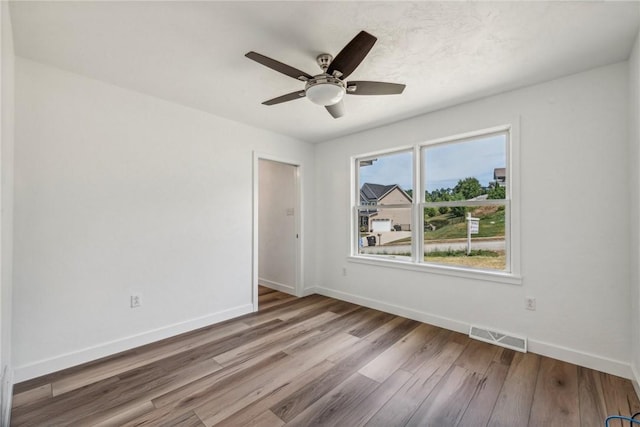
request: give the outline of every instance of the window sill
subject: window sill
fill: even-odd
[[[358,256],[350,256],[346,259],[351,262],[390,268],[396,268],[405,270],[436,274],[458,277],[468,279],[478,280],[516,285],[522,285],[522,276],[516,275],[510,273],[475,270],[449,266],[418,264],[412,262],[399,259],[380,258],[376,257]]]

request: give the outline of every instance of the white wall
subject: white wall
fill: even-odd
[[[628,93],[628,63],[621,63],[487,98],[320,144],[316,151],[316,209],[323,212],[317,218],[319,292],[378,307],[465,332],[471,323],[526,335],[532,351],[626,376],[630,375],[629,239]],[[514,223],[521,231],[523,285],[512,285],[348,262],[350,223],[350,156],[510,123],[520,116],[521,205],[522,217]],[[537,297],[537,312],[524,310],[524,296]]]
[[[268,160],[259,160],[259,167],[259,269],[259,275],[260,283],[288,293],[295,294],[296,274],[296,217],[299,213],[296,204],[296,191],[297,170],[296,166]]]
[[[632,361],[636,390],[640,396],[640,378],[640,227],[638,223],[640,219],[640,175],[639,171],[640,165],[640,32],[634,45],[629,61],[629,79],[630,83],[629,92],[629,126],[630,148],[629,164],[631,176],[630,197],[630,219],[631,233],[630,268],[631,304],[632,352],[633,356]]]
[[[0,138],[0,190],[1,194],[0,207],[0,323],[0,366],[2,377],[2,384],[1,413],[0,424],[7,422],[11,400],[12,364],[11,354],[12,304],[13,222],[13,157],[14,135],[14,53],[12,31],[8,2],[0,2],[1,43],[0,94],[1,129]]]
[[[296,159],[306,168],[305,193],[313,190],[313,149],[311,145],[23,59],[16,58],[15,223],[14,354],[17,380],[22,380],[76,364],[252,310],[252,184],[253,150]],[[306,230],[307,281],[313,277],[313,229]],[[133,291],[142,294],[142,308],[130,309],[128,299]],[[313,224],[312,210],[305,208],[306,224]]]

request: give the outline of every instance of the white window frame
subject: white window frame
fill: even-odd
[[[351,157],[352,194],[351,247],[349,261],[358,263],[466,278],[518,285],[522,283],[520,268],[520,199],[519,120],[514,120],[508,125],[502,125],[431,140],[408,146],[397,147],[392,149]],[[424,194],[424,163],[422,159],[422,149],[431,146],[477,139],[497,134],[507,134],[506,147],[506,198],[498,200],[437,202],[440,206],[485,205],[505,205],[505,245],[507,267],[505,271],[499,270],[489,270],[424,262],[424,245],[419,237],[424,235],[424,223],[423,219],[425,203],[422,196],[418,201],[415,196]],[[359,225],[358,218],[360,182],[359,177],[358,162],[390,154],[413,150],[413,165],[412,230],[412,259],[394,257],[389,255],[371,255],[358,253]],[[434,206],[432,201],[428,206]]]
[[[388,255],[382,255],[370,254],[364,255],[358,253],[360,236],[359,221],[359,213],[360,209],[364,209],[371,208],[372,205],[361,205],[359,196],[362,183],[360,183],[359,162],[376,159],[382,156],[412,152],[412,160],[415,160],[415,146],[408,147],[401,147],[379,152],[369,155],[365,155],[352,158],[351,162],[354,168],[355,173],[351,173],[354,178],[356,190],[352,204],[353,210],[352,229],[352,246],[353,250],[352,255],[357,257],[364,256],[368,258],[385,260],[390,259],[406,262],[407,257]],[[415,228],[415,204],[412,196],[412,202],[403,204],[392,204],[382,205],[387,209],[411,209],[411,214],[412,222],[411,226],[412,230],[412,236]],[[412,172],[412,179],[415,184],[416,180],[415,165]],[[412,261],[415,255],[412,243]]]

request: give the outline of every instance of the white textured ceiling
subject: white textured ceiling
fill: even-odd
[[[21,56],[230,119],[315,143],[473,99],[627,59],[639,27],[639,2],[227,2],[101,2],[83,1],[79,2],[12,2],[11,9],[16,53]],[[304,84],[243,57],[251,49],[312,74],[320,73],[314,58],[322,52],[335,54],[362,29],[379,38],[369,55],[351,76],[349,80],[372,80],[404,83],[408,86],[401,96],[346,96],[346,116],[335,120],[321,107],[303,99],[269,107],[261,105],[262,101],[303,88]]]

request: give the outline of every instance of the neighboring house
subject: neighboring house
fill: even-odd
[[[504,187],[506,184],[506,168],[494,168],[494,170],[493,177],[495,181],[499,186]]]
[[[394,205],[411,203],[412,199],[409,195],[396,184],[388,185],[383,185],[370,183],[366,183],[362,185],[360,192],[360,204],[364,206],[376,206],[376,208],[360,211],[359,222],[361,229],[368,231],[389,231],[395,228],[405,231],[411,230],[411,209],[390,209],[381,208],[382,205]]]

